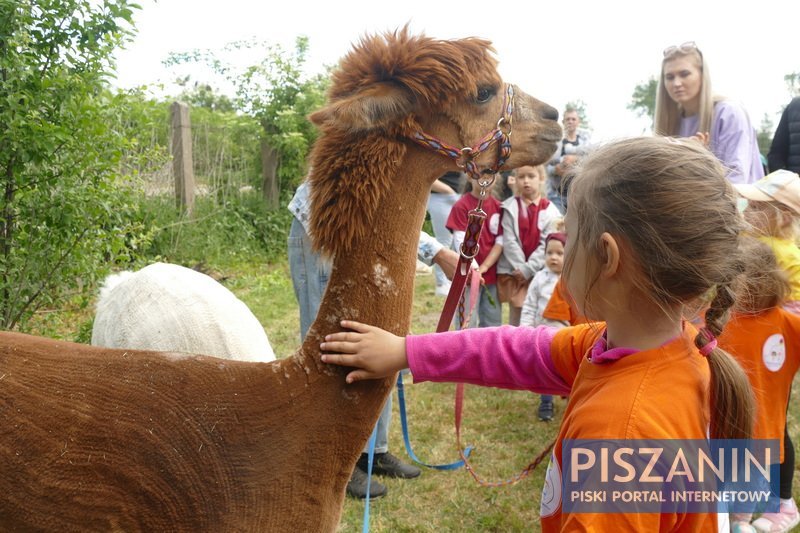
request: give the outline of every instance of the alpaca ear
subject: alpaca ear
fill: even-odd
[[[400,86],[387,83],[381,83],[369,87],[352,96],[337,101],[309,115],[311,122],[320,127],[327,126],[357,132],[363,132],[375,129],[382,129],[405,118],[412,112],[414,105],[414,97],[410,91]]]

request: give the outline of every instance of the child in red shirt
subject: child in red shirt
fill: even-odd
[[[500,203],[487,189],[481,208],[487,215],[479,238],[479,250],[475,258],[483,279],[480,289],[480,294],[472,314],[473,320],[470,325],[484,327],[502,325],[502,308],[498,298],[497,287],[496,262],[502,253],[503,247],[501,218],[502,214]],[[472,182],[468,180],[465,192],[452,207],[445,226],[453,235],[453,248],[459,252],[465,235],[469,212],[477,207],[481,188],[472,186]],[[473,288],[467,287],[466,297]],[[457,324],[460,327],[459,317],[455,316]]]
[[[542,195],[546,174],[545,165],[537,166],[522,166],[513,170],[515,196],[507,199],[501,204],[503,209],[503,252],[497,264],[499,298],[501,302],[509,302],[509,325],[519,325],[522,309],[530,282],[535,274],[544,267],[545,243],[546,238],[551,232],[556,231],[556,224],[562,217],[557,207]]]
[[[717,512],[693,513],[678,509],[656,512],[600,513],[566,511],[562,505],[561,479],[564,462],[562,444],[577,439],[747,439],[753,434],[754,402],[747,377],[735,360],[718,346],[715,337],[720,334],[733,301],[730,288],[740,269],[738,246],[743,223],[736,209],[735,195],[717,158],[698,143],[657,137],[639,137],[608,144],[589,155],[571,183],[566,221],[567,243],[563,278],[579,312],[595,323],[557,329],[548,326],[483,328],[401,337],[371,326],[344,319],[342,326],[350,331],[327,335],[321,346],[323,362],[347,366],[346,382],[387,377],[409,366],[415,381],[455,381],[548,394],[569,394],[570,398],[551,457],[541,501],[541,531],[717,531]],[[715,295],[705,314],[705,326],[700,332],[683,318],[684,306],[712,290]]]

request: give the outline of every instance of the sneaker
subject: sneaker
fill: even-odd
[[[552,420],[554,416],[554,408],[552,402],[543,402],[539,404],[538,413],[538,417],[540,421],[548,422]]]
[[[752,524],[759,532],[778,533],[787,532],[800,523],[800,514],[796,505],[793,499],[785,502],[781,501],[779,513],[764,513],[757,519]]]
[[[367,494],[367,487],[368,477],[365,471],[356,466],[346,487],[347,494],[352,497],[362,499],[366,498]],[[388,488],[373,478],[370,483],[370,490],[369,495],[371,499],[379,498],[387,494]]]
[[[378,475],[406,479],[416,478],[421,474],[421,470],[415,466],[404,463],[397,457],[387,452],[388,453],[375,454],[373,460],[373,473]],[[368,455],[363,452],[357,463],[357,467],[365,472],[367,469]]]

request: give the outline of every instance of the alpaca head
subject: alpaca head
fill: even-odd
[[[497,71],[497,64],[490,42],[480,39],[438,40],[422,36],[411,36],[405,28],[397,32],[364,37],[340,63],[333,75],[327,105],[309,117],[321,131],[311,156],[312,211],[311,216],[312,237],[320,251],[333,254],[348,252],[368,233],[379,205],[395,182],[417,179],[425,182],[413,185],[426,188],[444,172],[457,169],[455,161],[443,156],[432,157],[429,150],[414,143],[410,138],[417,132],[424,132],[457,147],[471,146],[496,127],[503,113],[505,86]],[[551,157],[561,136],[557,110],[515,88],[513,120],[512,153],[504,169],[542,163]],[[475,159],[480,169],[490,167],[497,160],[497,150],[493,147]],[[426,157],[425,171],[410,175],[408,171],[410,156]]]

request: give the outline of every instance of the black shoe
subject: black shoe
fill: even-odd
[[[540,404],[538,410],[538,417],[540,421],[548,422],[552,420],[554,416],[554,408],[552,402],[544,402]]]
[[[362,499],[366,498],[367,494],[367,485],[368,477],[365,471],[356,466],[346,487],[347,494],[352,497]],[[387,494],[388,488],[373,478],[370,482],[370,491],[369,493],[370,499],[377,499]]]
[[[395,456],[387,452],[388,453],[375,454],[373,460],[373,474],[405,479],[417,478],[421,473],[421,470],[415,466],[404,463]],[[357,463],[357,467],[367,472],[368,455],[363,453]]]

